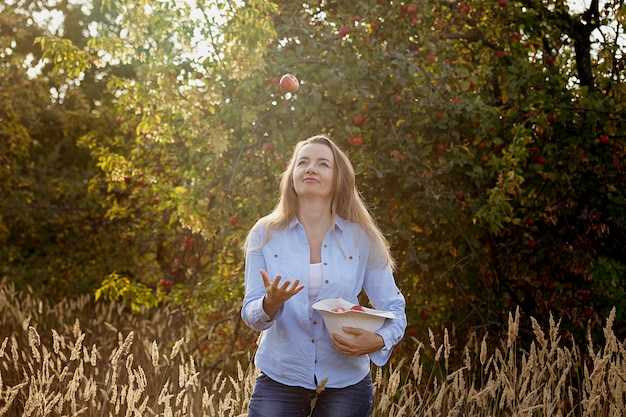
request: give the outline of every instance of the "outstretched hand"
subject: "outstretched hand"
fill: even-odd
[[[351,356],[359,356],[377,351],[384,347],[384,341],[382,337],[376,333],[357,328],[344,326],[343,328],[344,332],[355,336],[350,340],[337,333],[332,333],[332,340],[337,350],[346,355]]]
[[[277,306],[281,305],[290,298],[302,290],[305,286],[299,285],[299,280],[295,280],[292,284],[290,281],[286,281],[280,286],[281,275],[277,275],[274,280],[270,280],[269,274],[265,270],[260,270],[261,276],[262,276],[266,292],[266,301],[271,304]]]

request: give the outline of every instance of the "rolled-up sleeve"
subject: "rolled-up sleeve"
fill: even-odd
[[[405,309],[406,302],[404,296],[396,285],[391,267],[388,265],[368,266],[365,273],[364,282],[364,288],[369,299],[375,309],[390,311],[395,315],[395,319],[386,319],[384,325],[375,332],[384,339],[384,346],[381,350],[368,354],[374,364],[380,367],[385,365],[389,359],[394,345],[395,345],[403,338],[407,324]]]
[[[260,270],[267,270],[266,263],[262,251],[259,247],[263,237],[262,226],[257,223],[252,230],[249,245],[246,249],[244,278],[245,286],[245,291],[241,314],[242,319],[246,325],[255,330],[261,331],[270,328],[275,320],[281,315],[285,305],[283,304],[272,320],[263,309],[263,299],[266,293]]]

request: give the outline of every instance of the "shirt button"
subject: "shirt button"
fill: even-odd
[[[327,285],[329,281],[327,280],[325,280],[325,282]]]
[[[274,254],[274,257],[276,258],[279,256],[276,254]]]
[[[324,248],[328,247],[327,246],[327,244],[324,244]]]
[[[328,263],[324,262],[324,265],[327,266],[327,264]]]
[[[317,323],[317,321],[314,321],[313,324],[316,325]]]
[[[349,256],[349,259],[351,260],[354,258],[351,256]]]
[[[311,342],[314,343],[315,343],[314,339],[312,339]]]
[[[318,362],[317,359],[313,362],[317,363]]]

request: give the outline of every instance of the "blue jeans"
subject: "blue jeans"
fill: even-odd
[[[248,417],[308,417],[311,411],[311,401],[317,395],[317,399],[313,410],[312,417],[369,417],[372,410],[373,400],[373,388],[370,374],[356,384],[342,388],[332,388],[326,387],[318,396],[314,390],[286,385],[273,380],[261,372],[260,376],[257,378],[248,409]]]

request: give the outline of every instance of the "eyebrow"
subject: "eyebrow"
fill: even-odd
[[[307,160],[310,158],[306,156],[303,156],[297,159],[299,160],[297,161],[305,159]],[[323,160],[329,162],[331,162],[326,158],[318,158],[318,160]]]

